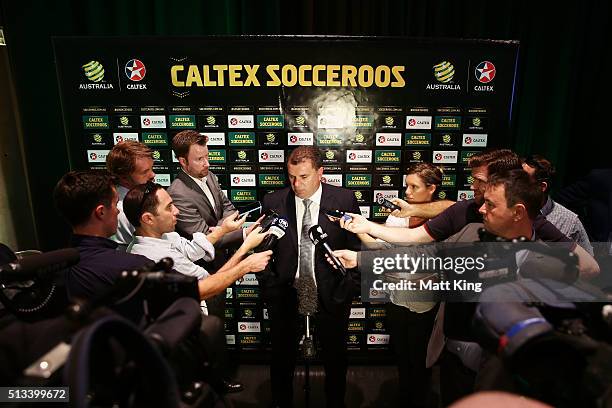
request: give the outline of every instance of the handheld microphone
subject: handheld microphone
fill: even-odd
[[[14,282],[20,282],[48,276],[61,271],[79,262],[80,256],[78,249],[74,248],[67,248],[30,256],[20,260],[0,266],[0,281],[5,283]]]
[[[314,225],[309,229],[308,233],[309,237],[315,246],[321,246],[325,252],[332,261],[339,271],[345,276],[347,272],[346,270],[340,261],[333,253],[333,251],[327,243],[328,235],[324,231],[320,225]]]
[[[274,210],[268,209],[264,214],[265,216],[263,220],[261,221],[260,226],[262,228],[261,232],[266,232],[271,226],[273,224],[280,218],[279,214]]]
[[[283,217],[275,217],[272,223],[267,229],[270,233],[263,241],[261,244],[254,249],[254,252],[262,252],[273,249],[278,241],[284,236],[288,227],[288,221]]]
[[[402,208],[401,207],[393,203],[389,200],[381,196],[377,200],[378,204],[382,206],[391,210],[399,210]]]

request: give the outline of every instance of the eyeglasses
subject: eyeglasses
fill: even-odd
[[[145,185],[145,187],[144,192],[139,205],[139,213],[142,215],[144,203],[149,194],[156,192],[158,188],[157,184],[150,181],[148,181]]]

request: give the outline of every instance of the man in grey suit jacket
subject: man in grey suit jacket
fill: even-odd
[[[181,167],[178,175],[167,190],[180,213],[177,217],[176,232],[191,240],[194,233],[199,232],[206,234],[221,224],[225,218],[235,213],[236,209],[220,188],[217,177],[209,171],[207,137],[194,130],[185,130],[176,134],[172,141],[172,147]],[[210,273],[217,271],[229,258],[228,249],[240,247],[245,237],[255,225],[246,230],[240,229],[225,235],[215,245],[215,259],[210,262],[196,262],[205,268]],[[216,316],[223,320],[225,308],[225,292],[207,300],[209,314]],[[228,388],[232,391],[237,391],[243,387],[238,383],[229,383]]]

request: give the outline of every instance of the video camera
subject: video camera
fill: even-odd
[[[222,379],[211,377],[207,362],[209,352],[200,338],[201,313],[196,279],[172,272],[173,261],[168,258],[138,270],[125,271],[108,292],[93,299],[76,301],[49,319],[45,299],[33,299],[29,289],[32,285],[48,285],[50,275],[63,274],[64,268],[79,261],[78,250],[64,250],[60,255],[47,253],[23,262],[17,262],[2,266],[0,277],[2,295],[0,299],[8,310],[18,310],[20,314],[4,316],[0,322],[0,379],[5,385],[12,384],[24,386],[70,386],[71,402],[78,404],[136,406],[211,406],[217,401],[218,389],[214,390],[208,385],[220,383]],[[138,305],[147,312],[143,325],[137,326],[107,307],[111,306],[119,310],[129,304]],[[20,293],[11,293],[9,298],[3,291],[19,291],[22,285],[26,288],[29,301],[40,306],[31,310],[24,310],[20,301]],[[31,323],[23,322],[20,316],[27,318]],[[33,283],[19,285],[20,281]],[[46,296],[48,290],[39,291]]]
[[[598,302],[568,302],[550,301],[550,285],[556,285],[555,281],[544,279],[523,279],[518,281],[497,285],[484,291],[474,313],[472,323],[475,340],[485,349],[489,351],[487,363],[483,364],[479,378],[484,380],[476,386],[481,390],[504,390],[531,397],[555,406],[564,407],[596,407],[612,406],[612,320],[609,315],[611,306]],[[500,297],[507,301],[499,302]]]

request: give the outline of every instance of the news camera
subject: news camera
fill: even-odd
[[[26,386],[69,386],[74,406],[96,405],[101,406],[117,404],[121,406],[212,406],[219,403],[223,389],[223,379],[211,373],[207,358],[210,354],[201,338],[200,326],[202,318],[196,279],[172,272],[173,261],[168,258],[137,270],[125,271],[109,291],[93,299],[74,301],[56,315],[49,318],[47,285],[53,284],[52,276],[64,274],[64,269],[79,262],[79,251],[71,249],[52,252],[32,257],[26,261],[18,261],[0,267],[1,301],[9,312],[18,311],[1,319],[0,350],[0,379],[2,383]],[[147,312],[138,326],[116,312],[127,304],[138,305]],[[39,306],[27,309],[23,307],[20,290],[26,288],[28,302]],[[43,297],[39,298],[31,294],[31,286],[38,287]]]

